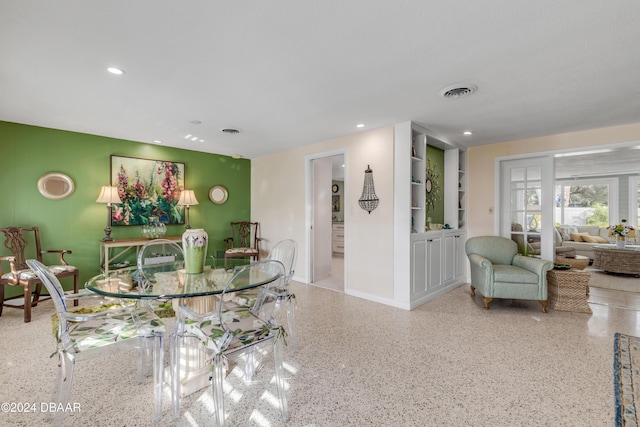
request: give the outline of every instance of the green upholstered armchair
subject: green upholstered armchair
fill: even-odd
[[[471,272],[471,296],[475,296],[476,289],[482,295],[485,309],[489,309],[490,302],[495,298],[511,299],[540,300],[542,307],[542,311],[546,313],[547,301],[547,290],[546,273],[553,268],[553,263],[542,259],[518,255],[518,246],[513,240],[496,236],[481,236],[468,239],[466,243],[466,252],[470,262]]]

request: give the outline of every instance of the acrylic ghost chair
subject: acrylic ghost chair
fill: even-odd
[[[279,242],[273,247],[267,259],[280,261],[285,266],[285,273],[284,280],[280,282],[283,286],[272,286],[268,288],[267,292],[275,298],[275,303],[274,315],[279,313],[283,302],[286,306],[287,326],[286,330],[289,343],[295,348],[297,347],[297,340],[295,332],[295,311],[296,307],[295,294],[290,291],[289,283],[295,271],[295,266],[297,250],[297,245],[295,241],[291,239],[287,239]]]
[[[239,269],[226,284],[217,304],[216,310],[203,314],[197,313],[183,305],[179,307],[175,330],[170,339],[170,346],[172,378],[172,402],[174,419],[178,418],[180,411],[181,381],[181,350],[190,345],[193,340],[201,343],[201,348],[208,356],[212,364],[212,382],[215,422],[217,426],[225,425],[224,396],[223,383],[230,359],[237,363],[242,356],[246,356],[245,376],[252,377],[256,371],[253,363],[255,350],[272,348],[275,368],[275,379],[283,422],[288,420],[288,412],[283,369],[283,345],[285,332],[283,328],[270,323],[274,302],[269,296],[268,288],[272,286],[282,286],[277,283],[283,280],[285,269],[281,262],[273,260],[264,260],[252,263]],[[241,298],[235,291],[241,291]]]
[[[59,407],[67,407],[73,381],[74,369],[76,361],[102,356],[109,352],[134,348],[139,350],[137,361],[138,381],[142,380],[149,364],[148,357],[152,356],[153,376],[153,418],[158,421],[162,416],[163,357],[163,338],[165,331],[165,325],[149,310],[141,310],[134,304],[123,305],[121,309],[88,314],[79,314],[68,311],[62,286],[54,274],[38,260],[30,259],[25,262],[40,278],[50,294],[57,312],[58,319],[57,346],[60,367],[54,393],[53,402]],[[52,414],[48,413],[47,417],[53,416],[54,425],[61,426],[65,415],[64,411],[58,411]],[[84,294],[86,298],[92,294]]]
[[[142,293],[151,288],[155,288],[155,294],[162,294],[158,287],[168,286],[166,293],[173,293],[177,285],[174,281],[178,282],[178,272],[184,268],[184,255],[182,247],[176,243],[165,239],[155,239],[148,242],[140,248],[137,258],[137,270],[136,275]],[[170,304],[163,304],[160,309],[172,311]],[[152,308],[150,300],[144,300],[148,307]]]

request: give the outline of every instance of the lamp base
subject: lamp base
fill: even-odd
[[[108,227],[104,229],[105,233],[105,237],[100,240],[104,242],[109,241],[113,241],[114,239],[110,236],[111,232],[112,231],[110,227]]]

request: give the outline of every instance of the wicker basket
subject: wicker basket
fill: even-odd
[[[548,295],[549,306],[558,311],[568,311],[575,312],[592,313],[587,301],[588,285],[591,274],[587,272],[572,270],[552,270],[547,273]]]

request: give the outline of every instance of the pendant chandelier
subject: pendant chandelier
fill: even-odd
[[[375,193],[372,171],[369,165],[365,171],[365,175],[363,189],[361,197],[358,201],[361,208],[366,210],[369,214],[378,207],[379,200]]]

